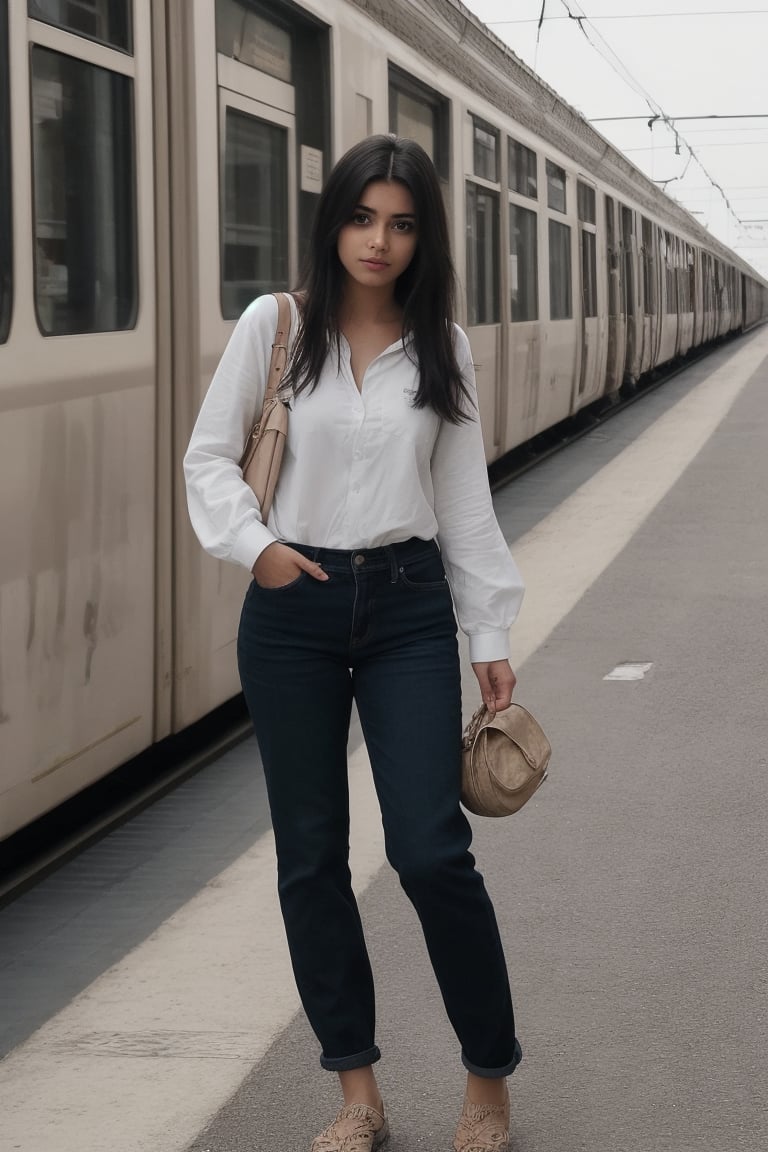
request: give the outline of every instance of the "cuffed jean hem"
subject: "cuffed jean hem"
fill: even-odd
[[[329,1058],[321,1053],[320,1064],[326,1070],[336,1072],[343,1072],[371,1065],[381,1059],[381,1052],[376,1045],[359,1053],[340,1058]]]
[[[467,1071],[477,1076],[484,1078],[500,1078],[508,1076],[512,1074],[519,1063],[521,1062],[523,1053],[519,1043],[516,1039],[513,1054],[513,1059],[506,1065],[499,1068],[490,1069],[478,1066],[470,1062],[462,1050],[461,1056],[462,1062]]]

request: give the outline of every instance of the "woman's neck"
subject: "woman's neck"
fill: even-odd
[[[339,321],[342,329],[347,325],[389,325],[402,320],[402,309],[396,300],[392,287],[388,286],[379,289],[362,287],[352,282],[345,286],[339,311]]]

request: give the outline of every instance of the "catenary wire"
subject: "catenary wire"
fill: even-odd
[[[689,153],[713,188],[718,191],[730,214],[739,225],[743,224],[722,187],[711,175],[689,143],[681,136],[674,122],[623,63],[598,29],[593,28],[591,20],[574,0],[560,0],[569,18],[578,24],[579,29],[590,45],[613,70],[624,79],[625,83],[644,99],[653,114],[649,124],[651,130],[655,120],[661,120],[675,135],[676,152],[680,142],[687,148]],[[608,58],[592,39],[585,25],[589,27],[599,39],[612,58]],[[578,11],[571,11],[571,5]],[[664,182],[669,183],[676,177]],[[654,149],[642,149],[646,151]],[[621,70],[616,67],[617,63]]]

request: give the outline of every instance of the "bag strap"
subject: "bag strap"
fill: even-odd
[[[290,305],[287,295],[282,293],[274,293],[278,306],[278,317],[273,345],[264,404],[265,408],[269,401],[274,401],[277,396],[288,358],[288,342],[291,324],[291,312]]]

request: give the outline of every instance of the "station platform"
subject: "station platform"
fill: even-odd
[[[498,517],[529,588],[511,638],[518,699],[539,717],[554,747],[549,781],[521,814],[500,822],[473,818],[476,855],[494,901],[507,952],[524,1061],[511,1079],[513,1152],[760,1152],[768,1147],[767,999],[768,877],[768,327],[723,347],[494,496]],[[317,1044],[299,1010],[277,905],[272,838],[257,750],[251,738],[0,912],[0,1146],[15,1152],[299,1152],[332,1117],[339,1103],[335,1077],[319,1069]],[[378,812],[358,726],[353,727],[350,743],[353,871],[377,982],[381,1084],[392,1125],[391,1152],[450,1152],[465,1078],[413,911],[385,861]],[[466,713],[476,706],[477,690],[464,648]]]

